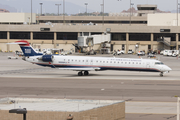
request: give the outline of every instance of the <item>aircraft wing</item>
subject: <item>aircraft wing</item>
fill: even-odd
[[[61,70],[67,70],[80,71],[99,71],[101,69],[96,67],[97,68],[90,68],[86,67],[88,68],[58,68]]]

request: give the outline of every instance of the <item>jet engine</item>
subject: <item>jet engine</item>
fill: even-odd
[[[44,55],[39,59],[42,60],[44,62],[53,62],[54,56],[52,55]]]

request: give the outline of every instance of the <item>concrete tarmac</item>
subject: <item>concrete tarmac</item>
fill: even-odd
[[[180,67],[180,60],[176,58],[157,55],[159,56],[156,57],[174,70],[169,73],[164,75],[164,77],[160,77],[158,73],[137,72],[121,71],[113,71],[91,72],[89,76],[77,76],[77,72],[73,71],[66,71],[38,66],[19,59],[7,59],[7,56],[13,54],[5,53],[0,53],[0,98],[9,97],[49,98],[89,99],[112,100],[126,100],[126,119],[134,119],[132,120],[146,119],[147,120],[151,118],[160,120],[167,119],[175,119],[176,109],[176,103],[177,99],[173,96],[180,96],[180,73],[179,75]],[[138,58],[136,55],[122,55],[115,57]],[[146,55],[143,59],[147,57]]]

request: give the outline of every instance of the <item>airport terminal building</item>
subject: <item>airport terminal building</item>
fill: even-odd
[[[111,35],[111,51],[120,49],[125,50],[126,54],[129,49],[136,51],[145,50],[146,53],[149,49],[153,50],[174,49],[179,50],[180,46],[180,15],[173,13],[157,13],[157,5],[137,5],[138,11],[137,15],[122,15],[100,16],[37,16],[33,12],[31,20],[31,14],[27,13],[0,13],[0,49],[3,51],[13,51],[20,50],[19,46],[13,45],[9,45],[5,44],[8,43],[23,39],[29,41],[34,48],[41,48],[39,49],[48,48],[55,48],[67,50],[74,50],[77,52],[72,44],[78,44],[78,37],[83,36],[100,35],[108,33]],[[100,49],[101,44],[96,44],[91,47],[95,50]]]

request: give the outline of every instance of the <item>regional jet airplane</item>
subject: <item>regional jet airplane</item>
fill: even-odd
[[[89,71],[94,71],[113,70],[132,71],[152,72],[159,72],[161,77],[164,75],[162,74],[170,71],[173,70],[161,62],[157,60],[147,59],[139,59],[121,58],[101,57],[96,57],[76,56],[69,56],[49,55],[44,55],[41,53],[39,53],[35,52],[35,51],[27,41],[21,40],[23,41],[17,41],[14,43],[7,43],[10,44],[16,44],[20,45],[25,57],[24,60],[25,60],[34,64],[36,64],[42,66],[56,68],[63,70],[68,70],[79,71],[78,74],[79,76],[86,75],[86,76],[89,75]]]

